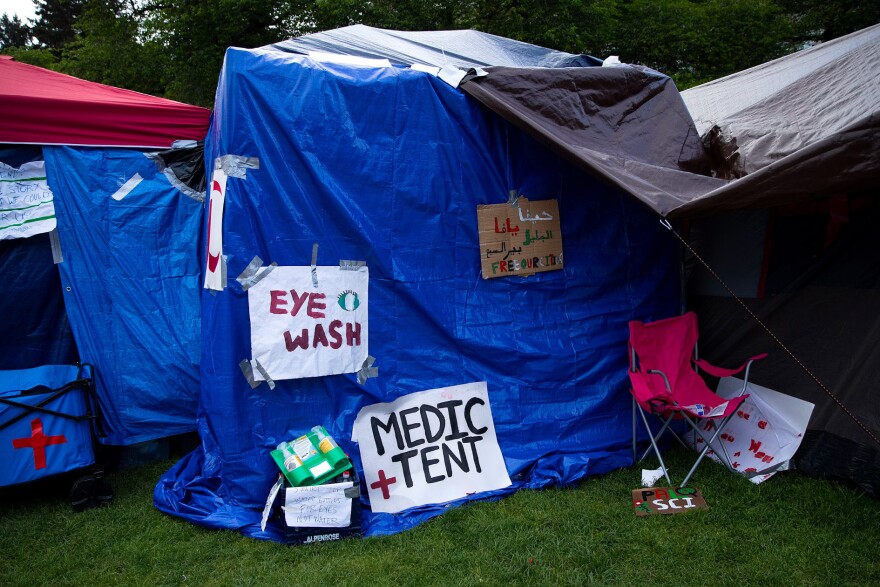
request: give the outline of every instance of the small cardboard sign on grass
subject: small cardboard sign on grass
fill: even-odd
[[[632,498],[636,516],[645,516],[655,514],[677,514],[698,509],[708,510],[708,506],[698,489],[691,487],[661,488],[648,488],[636,489],[632,491]]]

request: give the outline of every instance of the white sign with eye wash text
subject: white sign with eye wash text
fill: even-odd
[[[252,359],[261,367],[254,370],[255,380],[264,381],[263,371],[273,380],[294,379],[358,372],[368,357],[368,295],[369,273],[366,266],[353,270],[344,270],[337,266],[280,266],[274,268],[248,290]]]

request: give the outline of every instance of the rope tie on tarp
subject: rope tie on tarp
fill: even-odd
[[[674,235],[686,248],[745,310],[758,325],[771,337],[773,341],[789,355],[801,368],[856,424],[860,428],[880,447],[880,441],[876,435],[865,426],[860,419],[845,406],[841,401],[776,335],[748,306],[696,251],[672,226],[666,218],[661,218],[660,223]]]

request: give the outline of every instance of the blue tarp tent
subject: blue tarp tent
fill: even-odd
[[[0,174],[6,186],[15,185],[22,195],[6,190],[0,197],[0,269],[5,280],[0,295],[0,369],[9,370],[80,361],[94,365],[97,392],[103,416],[104,444],[129,445],[194,430],[197,399],[200,319],[198,248],[204,196],[181,182],[168,162],[181,155],[168,156],[175,139],[203,140],[210,115],[206,109],[90,82],[7,59],[0,59],[4,84],[0,94],[0,117],[10,123],[0,125]],[[33,207],[26,196],[40,184],[51,189],[46,192],[54,206],[45,218],[20,217]],[[35,220],[58,223],[55,231],[18,239],[12,231]],[[44,176],[22,184],[18,179],[23,165],[44,160]],[[188,149],[201,161],[201,146]],[[49,234],[54,235],[54,259]]]
[[[227,178],[221,236],[228,275],[220,290],[202,294],[202,347],[199,428],[202,444],[163,476],[155,489],[154,502],[160,510],[208,527],[234,529],[260,539],[281,539],[281,528],[272,522],[260,530],[261,511],[279,472],[268,451],[322,424],[363,471],[359,445],[352,441],[353,424],[361,408],[417,392],[472,382],[486,382],[495,430],[512,485],[455,501],[496,497],[521,489],[569,483],[631,464],[631,412],[626,380],[628,320],[666,317],[680,310],[676,245],[651,212],[617,188],[578,167],[441,78],[403,63],[352,65],[311,58],[283,45],[252,50],[228,49],[220,80],[205,155],[210,167],[234,159],[247,165]],[[369,349],[379,373],[360,384],[355,373],[275,381],[252,388],[239,364],[252,356],[248,290],[234,277],[248,275],[252,258],[282,266],[310,266],[315,242],[319,267],[359,259],[369,267]],[[476,206],[507,203],[511,190],[532,200],[557,199],[564,245],[564,269],[522,277],[482,279]],[[676,102],[663,101],[665,112],[685,126],[681,137],[696,137],[669,78],[640,68],[583,68],[558,70],[572,79],[583,69],[616,91],[563,116],[606,115],[605,128],[617,126],[611,118],[656,106],[671,91]],[[365,534],[380,535],[407,529],[445,510],[448,504],[425,504],[394,514],[373,512],[363,493]],[[613,129],[607,137],[608,161],[622,153]],[[667,141],[643,125],[639,143]],[[493,53],[499,65],[509,65],[502,53]],[[686,152],[680,142],[673,156]]]

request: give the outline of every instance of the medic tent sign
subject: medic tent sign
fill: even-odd
[[[506,488],[511,484],[494,429],[486,382],[477,382],[409,394],[389,403],[372,404],[361,409],[355,421],[352,440],[359,444],[365,479],[373,512],[394,513],[421,505],[449,502],[476,493]]]
[[[368,356],[368,289],[369,275],[367,266],[345,271],[338,266],[300,267],[275,267],[248,290],[252,357],[273,380],[304,378],[356,372],[362,367]],[[257,380],[265,380],[258,367],[253,374]]]

